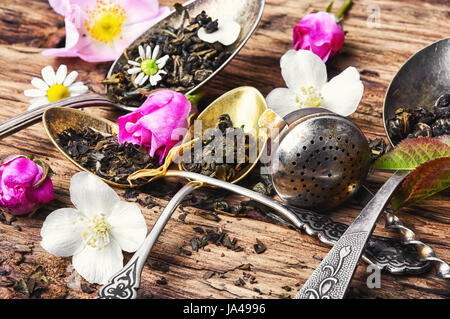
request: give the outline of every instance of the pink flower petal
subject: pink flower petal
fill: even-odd
[[[167,7],[159,8],[158,0],[135,0],[105,1],[105,5],[114,4],[119,4],[126,13],[126,17],[122,29],[122,33],[117,38],[106,44],[93,39],[85,29],[84,23],[88,17],[87,10],[92,9],[97,5],[98,1],[80,0],[66,0],[62,1],[52,0],[51,4],[55,11],[65,16],[66,32],[66,46],[63,48],[43,50],[42,54],[47,56],[70,57],[78,57],[88,62],[105,62],[112,61],[119,57],[127,46],[128,46],[141,34],[162,18],[166,16],[169,11]]]
[[[320,12],[312,13],[305,16],[294,29],[293,38],[293,45],[295,50],[310,50],[316,54],[325,62],[331,57],[335,55],[343,46],[345,39],[345,34],[341,27],[337,24],[333,15],[322,11]]]

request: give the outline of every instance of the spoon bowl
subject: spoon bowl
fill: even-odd
[[[213,77],[229,63],[245,44],[256,28],[262,16],[265,0],[191,0],[182,5],[187,9],[191,17],[204,10],[214,19],[232,19],[239,23],[241,27],[240,35],[236,41],[230,46],[231,50],[231,54],[229,58],[222,63],[210,76],[190,90],[185,94],[191,94],[197,90]],[[78,108],[90,106],[112,106],[128,112],[135,110],[136,108],[131,106],[117,103],[110,95],[109,86],[105,85],[105,94],[99,94],[91,92],[83,95],[68,98],[41,106],[18,115],[0,123],[0,138],[11,134],[33,123],[41,118],[45,110],[51,107],[61,107]],[[129,47],[135,47],[145,42],[149,35],[160,29],[164,26],[178,26],[181,22],[181,16],[174,10],[169,14],[151,27],[134,41]],[[111,66],[106,76],[108,78],[113,74],[118,72],[128,61],[123,53]]]
[[[246,132],[252,131],[256,133],[256,137],[259,143],[259,151],[257,159],[254,163],[250,163],[239,172],[233,182],[234,183],[245,177],[256,164],[262,153],[263,146],[266,140],[265,136],[260,130],[257,124],[257,119],[267,108],[265,100],[261,93],[253,87],[241,87],[230,91],[221,96],[209,106],[199,115],[198,119],[202,121],[202,127],[205,131],[208,128],[215,127],[217,120],[220,115],[225,113],[229,114],[234,125],[239,126],[244,125]],[[60,107],[55,107],[46,110],[43,116],[43,121],[44,127],[51,141],[64,156],[80,169],[94,174],[110,185],[122,188],[127,188],[141,186],[143,184],[135,185],[131,185],[127,183],[117,183],[99,176],[77,162],[58,144],[57,136],[66,129],[72,129],[80,131],[88,126],[102,133],[113,134],[118,134],[119,129],[117,124],[103,118],[75,109]],[[190,135],[186,134],[185,141],[190,140]],[[192,126],[190,131],[193,132]]]
[[[439,96],[446,92],[450,91],[450,38],[446,38],[438,41],[424,48],[409,58],[399,70],[393,79],[386,93],[383,109],[383,119],[385,130],[391,145],[396,145],[389,133],[387,126],[387,121],[394,117],[395,111],[398,107],[415,108],[423,107],[431,111],[431,107]]]

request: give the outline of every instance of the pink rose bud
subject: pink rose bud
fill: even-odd
[[[188,125],[187,118],[191,109],[191,104],[183,94],[166,89],[161,89],[150,95],[141,107],[129,114],[118,118],[119,132],[118,139],[120,143],[128,142],[137,145],[143,146],[148,148],[148,154],[153,157],[157,155],[160,159],[161,164],[172,147],[176,145],[183,137],[187,131]]]
[[[4,208],[11,213],[17,215],[23,215],[34,211],[44,204],[54,199],[54,191],[52,182],[48,175],[48,170],[29,159],[24,156],[7,156],[0,167],[0,206]]]
[[[311,13],[302,18],[298,25],[294,26],[293,39],[293,45],[295,50],[309,50],[316,54],[325,62],[330,58],[337,54],[344,44],[345,38],[344,32],[338,23],[337,23],[334,15],[326,12],[320,11],[321,12]]]

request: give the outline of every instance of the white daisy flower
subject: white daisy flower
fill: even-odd
[[[142,86],[149,80],[151,86],[156,86],[158,82],[162,79],[162,75],[167,74],[163,69],[169,58],[169,54],[157,59],[159,54],[160,46],[156,45],[152,53],[152,48],[147,44],[145,49],[142,45],[138,47],[139,52],[139,56],[136,61],[128,60],[128,63],[135,67],[128,70],[128,73],[132,75],[137,74],[133,82],[138,86]]]
[[[24,95],[31,98],[30,103],[29,110],[36,108],[40,106],[66,98],[80,95],[85,93],[88,91],[88,87],[81,82],[75,82],[79,72],[73,71],[67,75],[67,65],[60,65],[56,73],[51,66],[44,67],[41,71],[42,79],[34,77],[30,83],[36,88],[25,90]]]
[[[147,228],[145,220],[139,208],[136,204],[122,201],[113,189],[92,174],[85,172],[79,172],[72,177],[70,187],[70,196],[75,208],[61,208],[48,215],[41,229],[41,246],[50,253],[58,257],[67,257],[72,256],[72,262],[75,269],[83,278],[92,283],[105,284],[111,276],[118,272],[123,266],[123,258],[122,251],[133,252],[137,250],[146,238]]]
[[[281,57],[281,70],[282,76],[286,83],[287,88],[277,88],[270,92],[266,98],[268,106],[278,115],[282,117],[300,108],[313,107],[322,107],[334,112],[343,116],[348,116],[355,112],[360,102],[363,95],[364,87],[360,79],[360,75],[355,67],[349,67],[340,74],[327,82],[327,72],[325,63],[315,54],[308,50],[290,50]]]
[[[197,33],[198,37],[202,40],[209,43],[219,42],[223,44],[224,46],[228,46],[234,43],[238,38],[240,34],[241,28],[240,24],[232,20],[226,20],[224,21],[218,20],[218,30],[211,33],[207,33],[204,27],[200,28]]]

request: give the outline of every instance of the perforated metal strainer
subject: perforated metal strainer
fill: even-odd
[[[308,108],[292,112],[277,123],[277,127],[280,133],[274,137],[272,145],[276,145],[271,156],[270,166],[272,179],[276,192],[286,203],[304,208],[313,208],[317,210],[326,210],[340,205],[355,193],[366,178],[370,165],[370,154],[367,140],[359,128],[351,121],[330,111],[320,108]]]

